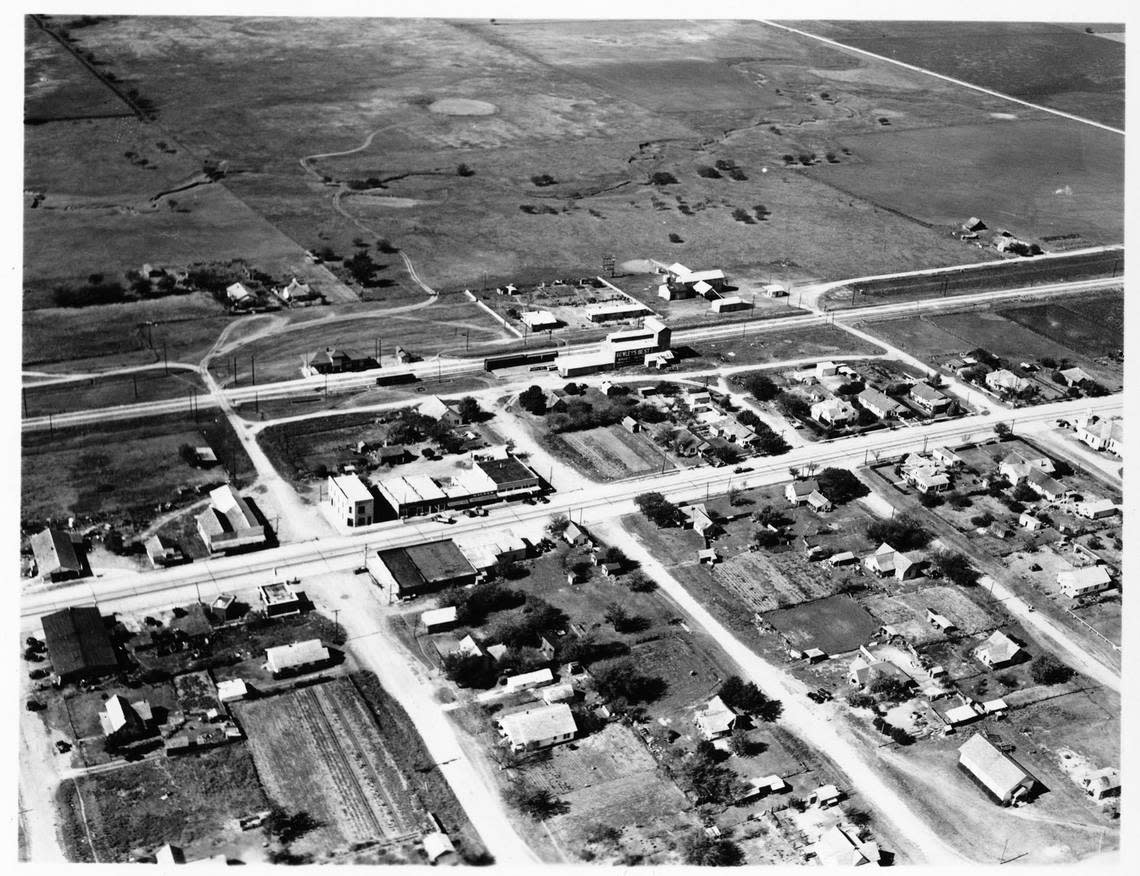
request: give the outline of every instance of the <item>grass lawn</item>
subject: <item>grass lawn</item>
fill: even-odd
[[[786,636],[793,646],[801,650],[814,647],[822,650],[827,654],[839,654],[851,651],[866,643],[872,635],[878,631],[879,623],[873,618],[856,602],[849,597],[834,596],[771,612],[765,615],[765,620]]]
[[[191,414],[173,415],[74,428],[25,433],[23,437],[22,472],[22,517],[28,521],[71,516],[133,520],[140,529],[156,515],[156,506],[163,503],[188,504],[199,500],[198,487],[226,481],[228,471],[240,485],[248,482],[254,470],[227,423],[219,414],[215,421],[205,411],[197,424]],[[179,457],[179,447],[183,444],[212,446],[222,465],[211,469],[192,468]]]
[[[161,368],[132,375],[121,375],[74,382],[38,386],[33,383],[23,389],[23,402],[27,417],[35,417],[62,412],[142,403],[179,397],[189,398],[191,391],[203,392],[203,383],[196,373],[176,369],[166,373]]]
[[[245,745],[239,743],[180,757],[155,759],[77,780],[99,861],[125,862],[134,851],[153,852],[160,844],[171,843],[183,847],[189,858],[206,856],[236,830],[228,822],[266,808],[267,801],[259,783],[257,771]]]

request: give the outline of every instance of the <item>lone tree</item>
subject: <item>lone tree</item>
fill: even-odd
[[[873,522],[867,528],[868,537],[874,541],[888,543],[897,550],[907,551],[923,547],[931,541],[931,533],[922,526],[920,522],[910,515],[902,514],[895,517]]]
[[[636,496],[634,501],[639,510],[652,522],[658,527],[663,528],[675,525],[679,522],[681,514],[677,506],[668,500],[660,492],[648,492]]]
[[[563,514],[556,514],[550,520],[546,528],[546,532],[550,535],[557,538],[562,536],[570,525],[571,522],[567,516]]]
[[[1068,680],[1074,675],[1074,671],[1051,654],[1046,653],[1040,655],[1033,660],[1030,669],[1031,676],[1035,683],[1045,685],[1050,685],[1063,683]]]
[[[552,795],[549,789],[532,785],[526,782],[519,781],[512,785],[504,795],[507,803],[521,812],[534,819],[540,820],[550,816],[556,814],[564,808],[564,804]]]
[[[931,563],[944,577],[956,585],[964,587],[971,587],[976,585],[980,576],[978,571],[974,569],[965,555],[960,553],[946,550],[939,550],[932,558]]]
[[[602,695],[614,700],[623,700],[629,703],[650,702],[656,699],[664,692],[665,684],[662,679],[642,674],[635,662],[628,658],[619,658],[592,668],[596,688]]]
[[[539,415],[546,411],[545,393],[539,385],[532,385],[519,394],[518,400],[521,407],[525,410],[532,414]]]
[[[730,707],[746,713],[754,715],[766,721],[775,721],[783,709],[779,701],[770,698],[753,682],[745,682],[738,676],[732,675],[723,682],[718,693],[723,702]]]
[[[469,423],[477,421],[482,418],[484,413],[477,400],[469,395],[460,400],[458,407],[458,412],[464,423]]]
[[[816,477],[819,490],[831,503],[838,505],[866,495],[870,492],[867,486],[848,469],[829,467],[822,470]]]
[[[769,401],[775,398],[780,392],[779,388],[771,378],[765,374],[759,374],[748,379],[745,384],[745,387],[750,394],[759,401]]]
[[[734,843],[728,839],[708,837],[702,830],[687,836],[682,842],[682,850],[686,864],[697,866],[737,866],[743,863],[744,857],[742,850]]]

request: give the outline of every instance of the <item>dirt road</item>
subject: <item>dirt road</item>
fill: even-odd
[[[860,750],[847,738],[840,735],[823,712],[808,705],[806,686],[756,654],[713,617],[669,572],[644,546],[616,521],[591,526],[597,535],[608,543],[617,545],[641,565],[644,570],[693,621],[716,640],[741,670],[742,676],[757,683],[764,691],[782,702],[783,710],[780,722],[787,730],[827,755],[851,780],[853,787],[844,790],[858,793],[861,800],[911,843],[922,860],[910,862],[943,865],[961,865],[967,858],[941,840],[936,827],[918,817],[911,806],[892,789],[874,770],[874,754]]]

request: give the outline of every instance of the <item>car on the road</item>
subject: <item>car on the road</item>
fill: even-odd
[[[368,570],[366,566],[361,566],[353,569],[353,574],[358,575],[363,574],[367,574]]]
[[[752,470],[751,467],[742,465],[735,468],[733,471],[738,474],[741,473],[749,472]]]
[[[431,519],[435,522],[450,524],[456,523],[454,516],[440,514],[436,514]]]
[[[550,501],[549,498],[544,495],[540,495],[536,497],[538,502],[541,504],[549,504]]]

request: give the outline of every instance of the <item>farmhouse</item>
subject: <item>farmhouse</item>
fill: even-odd
[[[63,683],[96,677],[112,673],[118,669],[118,661],[110,638],[98,609],[93,607],[71,607],[45,616],[41,620],[47,650],[54,674]]]
[[[282,582],[276,582],[258,587],[259,599],[264,607],[266,617],[278,617],[296,614],[300,614],[302,609],[302,601],[298,593],[290,583]]]
[[[1065,384],[1071,387],[1078,386],[1087,381],[1092,381],[1091,376],[1078,367],[1074,367],[1058,371]]]
[[[321,296],[313,291],[309,285],[299,282],[295,276],[288,285],[279,289],[274,288],[274,293],[284,302],[291,305],[298,304],[303,305],[319,300]]]
[[[863,560],[864,568],[880,577],[892,576],[899,580],[917,577],[926,561],[897,551],[887,543],[883,543],[874,553]]]
[[[457,407],[444,401],[437,396],[431,396],[417,407],[417,412],[452,427],[458,427],[463,425],[463,419],[459,412]]]
[[[147,701],[142,700],[130,703],[121,695],[113,695],[105,701],[105,707],[98,715],[105,738],[114,745],[139,739],[147,733],[153,720],[151,706]]]
[[[987,373],[985,377],[985,384],[995,392],[1006,394],[1023,392],[1029,385],[1029,381],[1016,375],[1007,369],[1000,369]]]
[[[719,696],[714,696],[705,706],[697,711],[694,721],[704,739],[711,740],[727,736],[737,724],[738,718],[737,714],[723,702]]]
[[[858,394],[857,400],[862,407],[880,419],[887,419],[897,416],[903,409],[901,405],[893,399],[881,392],[872,388],[867,388]]]
[[[545,748],[573,739],[578,730],[571,708],[564,703],[556,703],[501,716],[496,721],[501,733],[514,751],[524,751]]]
[[[185,562],[186,558],[178,542],[165,536],[155,534],[145,542],[145,549],[149,560],[156,569]]]
[[[785,497],[792,505],[798,505],[808,501],[808,497],[813,493],[818,491],[818,484],[816,480],[812,479],[807,479],[803,480],[795,480],[787,484],[785,488]]]
[[[329,501],[336,518],[347,526],[353,527],[371,525],[374,519],[374,499],[370,490],[357,475],[344,475],[342,476],[329,476],[328,481]]]
[[[412,596],[453,586],[465,586],[475,583],[477,576],[476,570],[453,542],[447,539],[405,547],[382,550],[371,555],[366,564],[369,571],[382,587],[386,583],[394,587],[394,592],[401,597]]]
[[[69,534],[58,529],[47,529],[31,536],[30,541],[36,563],[37,574],[45,580],[53,582],[63,581],[81,577],[83,573],[83,566],[77,556]]]
[[[210,507],[197,516],[197,528],[209,552],[232,552],[266,544],[267,538],[265,527],[259,523],[246,500],[238,495],[229,484],[218,487],[210,492]]]
[[[1023,653],[1022,649],[1004,633],[999,630],[994,632],[990,637],[973,651],[973,656],[984,665],[992,669],[1002,668],[1015,662]]]
[[[839,398],[834,398],[811,405],[810,411],[811,416],[818,421],[830,425],[846,425],[857,418],[857,410],[848,402]]]
[[[1119,797],[1121,790],[1121,784],[1118,770],[1108,767],[1094,772],[1085,777],[1082,783],[1089,797],[1095,801],[1099,801],[1113,797]]]
[[[959,767],[974,779],[990,796],[1003,805],[1014,803],[1031,793],[1036,783],[1034,778],[1015,760],[1002,752],[981,734],[975,734],[959,748]]]
[[[332,657],[329,651],[318,639],[311,639],[266,649],[266,669],[275,677],[309,672],[328,663]]]
[[[226,292],[227,298],[231,306],[245,306],[254,303],[256,299],[253,293],[239,281],[226,287]]]
[[[1027,511],[1023,511],[1019,517],[1019,525],[1024,528],[1032,532],[1041,529],[1043,525],[1042,521],[1038,517]]]
[[[1077,598],[1102,592],[1112,587],[1113,583],[1108,571],[1104,566],[1097,565],[1063,571],[1058,574],[1057,580],[1063,594],[1070,598]]]

